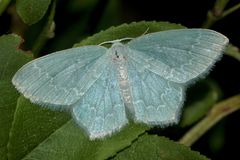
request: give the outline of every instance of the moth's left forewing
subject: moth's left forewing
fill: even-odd
[[[150,71],[154,72],[158,74],[164,78],[173,82],[180,83],[185,83],[202,76],[206,74],[216,61],[219,60],[222,55],[224,49],[228,42],[227,37],[217,32],[211,30],[203,29],[181,29],[177,30],[173,30],[151,33],[134,39],[128,43],[129,48],[138,52],[138,55],[132,57],[144,60],[149,65],[146,65]]]

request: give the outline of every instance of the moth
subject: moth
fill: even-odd
[[[131,40],[124,44],[121,39],[108,42],[112,44],[109,49],[101,45],[91,45],[59,51],[34,60],[28,63],[18,70],[11,81],[17,89],[21,93],[32,102],[54,110],[66,110],[70,112],[78,125],[87,133],[90,139],[101,138],[120,130],[124,126],[131,120],[137,123],[143,123],[150,125],[164,126],[178,122],[181,110],[185,97],[185,88],[191,83],[197,79],[206,75],[215,62],[219,60],[225,47],[228,43],[228,38],[221,34],[212,30],[202,29],[180,29],[176,30],[170,30],[146,34]]]

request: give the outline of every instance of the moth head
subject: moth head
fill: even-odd
[[[122,61],[127,59],[128,48],[123,44],[119,42],[115,43],[114,43],[110,49],[109,50],[109,51],[113,58],[113,60],[118,61]]]

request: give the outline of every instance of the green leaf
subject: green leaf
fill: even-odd
[[[4,80],[5,81],[11,81],[12,76],[13,76],[18,69],[24,64],[31,60],[32,59],[30,55],[25,54],[22,50],[18,49],[18,47],[20,44],[22,40],[19,36],[12,34],[10,35],[4,35],[0,37],[0,81]]]
[[[11,1],[12,0],[0,0],[0,17],[1,15],[5,10]]]
[[[183,127],[189,126],[193,124],[202,118],[213,106],[220,98],[221,96],[221,92],[219,87],[215,81],[208,79],[199,82],[191,88],[190,89],[188,92],[188,100],[184,108],[184,110],[181,122],[180,121],[180,126]]]
[[[73,121],[69,121],[69,122],[60,128],[53,134],[43,142],[39,145],[30,153],[23,160],[34,159],[43,160],[47,159],[56,160],[65,160],[69,159],[74,160],[100,160],[108,158],[109,156],[113,156],[118,151],[130,145],[133,140],[137,138],[137,136],[145,131],[146,127],[142,126],[134,125],[129,125],[125,127],[122,131],[116,134],[111,137],[106,138],[102,140],[91,141],[84,135],[82,131]]]
[[[25,23],[31,25],[37,22],[42,19],[42,18],[45,14],[46,13],[49,6],[51,2],[51,0],[17,0],[16,2],[17,12],[22,19]]]
[[[199,153],[195,151],[191,151],[191,149],[190,148],[170,140],[164,137],[159,137],[155,135],[151,135],[144,134],[144,135],[139,137],[129,148],[126,148],[119,153],[112,159],[117,160],[139,160],[137,159],[144,160],[207,160],[208,158],[199,154]]]
[[[69,120],[69,116],[65,112],[61,112],[51,111],[33,104],[22,96],[20,96],[18,100],[11,131],[8,146],[8,152],[9,150],[8,156],[9,160],[17,160],[23,157],[39,144],[41,142],[47,138],[50,134]]]
[[[79,43],[75,44],[74,47],[77,47],[91,44],[93,45],[97,45],[103,42],[112,40],[124,38],[129,37],[136,37],[140,36],[146,32],[147,31],[148,33],[160,31],[173,29],[177,29],[184,28],[184,26],[179,25],[181,24],[176,24],[167,22],[163,22],[149,21],[150,22],[144,21],[140,21],[142,22],[135,22],[128,24],[123,24],[119,26],[115,27],[111,27],[108,29],[104,31],[102,31],[84,40]]]
[[[14,113],[16,105],[16,100],[19,96],[18,92],[16,90],[11,83],[12,82],[4,81],[0,81],[0,160],[4,160],[7,159],[7,145],[9,137],[9,133],[12,123]]]
[[[11,81],[12,77],[17,70],[24,64],[30,60],[32,60],[30,56],[25,54],[22,50],[18,49],[18,47],[22,41],[20,37],[16,35],[12,34],[10,35],[5,35],[0,37],[0,159],[7,159],[7,145],[9,137],[9,132],[12,125],[13,117],[16,105],[17,97],[18,99],[19,95],[16,90],[11,83]]]

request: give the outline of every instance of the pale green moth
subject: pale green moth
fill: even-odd
[[[34,60],[23,66],[15,75],[12,80],[13,83],[20,92],[32,102],[54,110],[66,110],[70,111],[77,124],[84,129],[91,139],[100,138],[118,131],[127,124],[130,119],[138,123],[144,123],[150,125],[165,126],[179,121],[179,116],[185,97],[185,89],[187,85],[200,77],[206,75],[215,62],[220,59],[223,51],[228,42],[228,38],[217,32],[205,29],[180,29],[157,32],[143,35],[124,43],[120,40],[111,41],[113,45],[109,48],[98,45],[91,45],[59,51]]]

